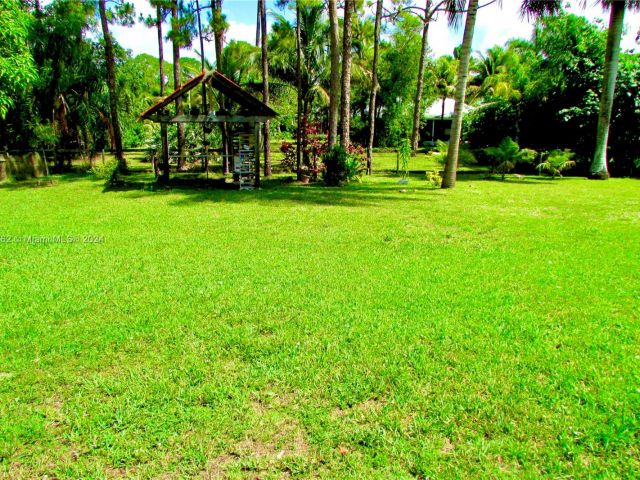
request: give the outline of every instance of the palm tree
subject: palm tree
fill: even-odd
[[[451,55],[445,55],[437,59],[434,66],[434,80],[436,92],[442,100],[441,120],[444,120],[445,107],[446,99],[454,95],[456,84],[456,68],[457,62]]]
[[[329,110],[328,148],[332,148],[336,143],[337,139],[338,119],[339,110],[340,66],[339,35],[339,26],[336,0],[328,0],[330,31],[330,50],[331,66],[330,87]]]
[[[471,48],[478,8],[478,0],[468,0],[467,14],[457,78],[454,113],[446,165],[441,188],[454,188],[456,181],[457,169],[463,117],[463,112],[469,73],[469,68],[471,57]],[[545,1],[535,0],[523,0],[521,7],[521,16],[534,17],[546,14],[552,14],[561,9],[561,0],[549,0]]]
[[[605,55],[604,73],[600,101],[594,157],[591,165],[589,177],[595,179],[608,179],[609,175],[607,163],[607,152],[608,140],[616,82],[619,64],[620,45],[622,34],[625,13],[627,8],[640,8],[640,0],[602,0],[603,6],[610,6],[610,16]]]
[[[369,105],[369,136],[367,148],[367,172],[370,176],[372,172],[372,164],[373,146],[375,133],[376,101],[377,92],[379,88],[377,70],[379,58],[380,40],[380,34],[382,14],[383,0],[377,0],[374,31],[374,54],[372,68],[372,84]],[[332,70],[333,68],[333,57],[332,59]]]
[[[182,37],[183,29],[180,23],[180,14],[178,0],[173,0],[171,5],[172,25],[172,30],[168,33],[172,41],[174,88],[177,89],[181,87],[180,62],[180,51],[183,41]],[[185,127],[184,123],[177,123],[177,130],[178,156],[177,169],[180,171],[184,169],[185,157]],[[176,115],[182,115],[184,112],[182,102],[182,97],[178,96],[175,101],[175,105]]]
[[[296,0],[296,75],[297,97],[297,107],[296,152],[296,165],[297,179],[302,180],[301,158],[302,148],[301,142],[302,132],[301,118],[302,114],[302,49],[301,26],[301,14],[299,0]]]
[[[109,98],[111,121],[113,132],[115,154],[118,165],[118,169],[121,173],[125,173],[127,169],[126,161],[123,154],[122,139],[119,119],[117,106],[118,100],[116,86],[115,58],[113,47],[113,40],[109,31],[106,9],[106,0],[99,0],[98,5],[105,47],[105,55],[107,74],[107,81],[109,93]]]
[[[222,0],[211,0],[211,7],[212,11],[211,24],[214,35],[214,45],[216,56],[216,69],[222,71],[222,61],[224,37],[227,25],[224,15],[222,13]],[[227,123],[223,122],[220,127],[221,131],[221,135],[223,159],[223,174],[229,174],[229,160],[232,154],[232,147],[230,143],[230,138]],[[218,95],[218,107],[220,111],[225,111],[225,103],[223,95]]]
[[[416,88],[416,92],[414,100],[414,107],[411,146],[413,154],[417,151],[419,142],[419,133],[421,113],[421,103],[424,86],[424,73],[427,60],[428,46],[428,34],[431,17],[431,0],[426,0],[423,20],[423,25],[421,50]]]
[[[461,4],[460,0],[426,0],[424,8],[412,5],[406,5],[401,7],[396,11],[395,15],[404,11],[408,11],[417,16],[423,24],[422,34],[421,49],[414,101],[413,120],[412,127],[411,142],[412,154],[417,151],[419,143],[420,120],[422,115],[422,98],[424,90],[424,77],[427,63],[428,45],[428,33],[431,22],[439,12],[446,12],[449,18],[450,23],[458,19],[459,12],[465,8]]]
[[[455,105],[448,151],[444,175],[442,183],[442,188],[453,188],[455,185],[463,116],[463,110],[468,80],[472,43],[478,7],[478,0],[469,0],[461,53],[457,75],[457,82],[455,98]]]
[[[342,75],[341,88],[341,120],[342,124],[340,144],[343,148],[347,149],[350,143],[350,116],[351,112],[350,103],[351,86],[352,40],[352,15],[355,8],[355,4],[354,0],[345,0],[344,10],[343,27]]]
[[[269,101],[269,76],[268,55],[267,42],[266,9],[265,0],[259,0],[258,5],[258,15],[260,20],[261,44],[261,58],[262,66],[263,88],[263,102],[268,105]],[[264,146],[264,174],[266,178],[272,175],[271,167],[270,140],[269,121],[264,122],[264,132],[263,136]]]

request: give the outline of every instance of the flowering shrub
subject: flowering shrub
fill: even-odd
[[[340,146],[336,146],[324,155],[324,163],[323,178],[327,186],[339,186],[347,182],[354,181],[359,181],[363,173],[366,169],[366,158],[363,148],[352,145],[346,150]]]
[[[302,143],[303,147],[301,162],[302,160],[301,171],[315,179],[325,166],[319,161],[327,149],[327,142],[326,135],[321,132],[320,124],[315,123],[311,123],[306,125],[303,131]],[[296,172],[297,162],[296,156],[297,146],[295,142],[285,142],[281,144],[280,151],[284,154],[284,158],[281,162],[282,170],[289,172]]]
[[[290,142],[284,141],[280,147],[280,151],[284,154],[284,158],[281,162],[282,169],[286,172],[294,172],[296,169],[296,145]]]
[[[326,175],[327,165],[322,160],[328,153],[328,147],[327,136],[322,131],[319,123],[308,123],[304,128],[302,142],[303,148],[301,162],[301,170],[303,174],[308,175],[315,181],[320,173],[324,173],[325,182],[331,184],[334,173],[329,173],[329,182]],[[346,151],[342,149],[346,157],[334,154],[330,156],[332,160],[337,159],[341,166],[339,170],[344,169],[344,179],[338,180],[336,184],[359,179],[366,168],[366,152],[363,146],[350,144]],[[280,151],[285,155],[280,165],[285,172],[296,172],[297,164],[296,154],[297,146],[295,142],[285,142],[281,144]],[[342,173],[338,177],[342,178]]]

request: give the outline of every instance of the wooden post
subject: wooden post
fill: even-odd
[[[7,167],[6,169],[7,160],[4,155],[0,154],[0,182],[2,182],[6,180],[7,176]]]
[[[162,152],[162,174],[160,179],[162,183],[168,183],[169,181],[170,166],[169,163],[169,150],[167,130],[167,124],[163,122],[161,124]]]
[[[42,150],[44,165],[45,165],[46,175],[48,177],[50,176],[47,159],[46,154],[44,149]]]
[[[260,185],[260,162],[261,140],[261,123],[256,122],[254,127],[255,133],[255,186],[257,189]]]

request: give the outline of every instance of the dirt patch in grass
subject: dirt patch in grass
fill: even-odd
[[[287,461],[292,459],[309,457],[311,450],[301,426],[296,420],[289,418],[278,424],[276,428],[269,435],[264,432],[257,432],[238,442],[226,451],[209,462],[207,469],[200,474],[201,478],[208,479],[218,479],[227,478],[227,472],[235,467],[257,474],[261,472],[278,472],[279,478],[287,478],[291,473],[287,465]],[[256,402],[258,410],[265,408],[260,402]]]

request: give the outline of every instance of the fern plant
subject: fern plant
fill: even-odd
[[[505,137],[497,147],[484,148],[485,153],[493,159],[493,172],[500,174],[503,181],[506,175],[514,170],[518,163],[532,163],[535,159],[538,153],[534,150],[528,149],[520,149],[519,144],[509,137]]]
[[[412,151],[410,141],[405,138],[399,144],[397,153],[398,157],[398,163],[402,172],[402,176],[403,180],[407,180],[409,173],[409,160],[411,156]]]
[[[459,164],[466,166],[472,165],[477,163],[476,157],[470,149],[465,145],[460,145],[459,152],[459,158],[458,160]],[[437,140],[435,148],[436,148],[435,159],[442,165],[446,164],[447,160],[449,144],[441,140]]]
[[[572,159],[575,153],[568,149],[563,150],[554,150],[548,153],[545,157],[545,161],[537,165],[536,168],[541,175],[544,172],[552,176],[552,180],[557,176],[563,177],[561,173],[575,166],[576,162]]]

